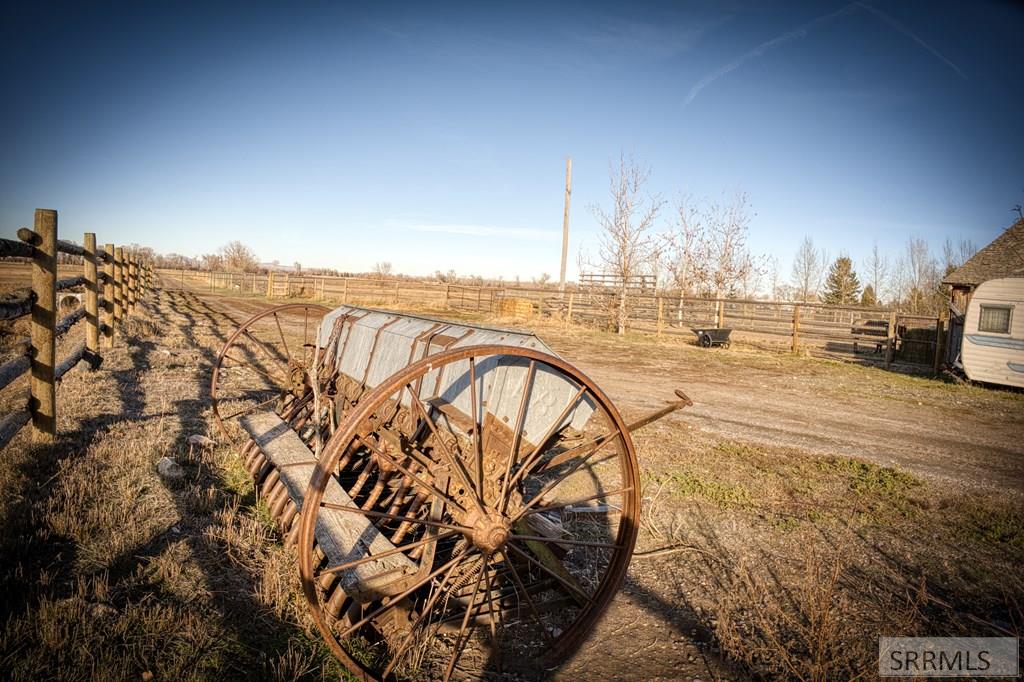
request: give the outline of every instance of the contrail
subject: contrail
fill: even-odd
[[[854,2],[835,11],[817,18],[758,46],[703,78],[691,88],[684,103],[683,108],[689,105],[703,89],[721,77],[736,69],[749,60],[762,55],[769,50],[797,39],[806,37],[811,30],[836,19],[858,8],[859,3]]]
[[[873,6],[858,2],[857,5],[909,38],[953,70],[958,75],[965,80],[967,80],[965,73],[954,63],[940,52],[901,24],[894,18]]]
[[[935,57],[951,68],[957,75],[966,80],[967,76],[956,64],[889,15],[878,9],[862,2],[855,1],[835,11],[812,20],[794,29],[760,45],[704,77],[691,88],[683,104],[684,109],[709,85],[718,79],[736,69],[751,59],[761,56],[766,52],[794,40],[806,37],[810,31],[861,8],[912,40]]]

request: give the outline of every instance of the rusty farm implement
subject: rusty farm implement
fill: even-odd
[[[444,678],[479,674],[486,670],[536,672],[574,651],[602,615],[624,579],[636,541],[640,511],[640,475],[630,431],[691,403],[684,396],[629,426],[603,391],[581,372],[555,355],[533,334],[346,306],[331,310],[312,304],[289,304],[249,318],[228,340],[213,371],[213,411],[226,437],[236,441],[261,494],[298,558],[301,581],[315,621],[333,651],[359,679]]]

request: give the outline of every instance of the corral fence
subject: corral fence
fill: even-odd
[[[58,239],[58,211],[46,209],[36,209],[33,229],[22,228],[17,231],[18,240],[0,238],[0,259],[25,259],[31,265],[31,285],[0,295],[0,318],[13,327],[13,321],[29,316],[29,337],[16,339],[14,356],[0,364],[0,390],[6,389],[26,373],[30,372],[29,390],[23,405],[0,417],[0,449],[4,446],[31,420],[34,442],[49,442],[56,436],[57,418],[56,389],[63,376],[83,360],[96,370],[102,361],[101,347],[112,348],[115,329],[132,312],[152,281],[152,269],[124,247],[107,244],[99,250],[94,233],[85,233],[82,246]],[[82,319],[85,323],[85,338],[74,345],[58,363],[56,356],[57,343]],[[82,275],[58,279],[58,253],[82,257]],[[62,299],[74,297],[83,303],[58,320],[58,295]]]
[[[946,317],[912,315],[889,309],[854,306],[834,306],[816,303],[684,297],[679,292],[638,285],[627,289],[627,328],[630,332],[696,338],[692,328],[730,328],[737,341],[765,348],[872,362],[887,366],[895,362],[927,367],[937,373],[944,350]],[[280,298],[305,298],[368,305],[405,305],[512,316],[542,315],[604,329],[614,329],[620,300],[618,291],[596,280],[572,287],[561,295],[556,287],[518,286],[483,286],[394,278],[333,277],[287,273],[237,273],[177,270],[160,270],[163,275],[190,287]]]

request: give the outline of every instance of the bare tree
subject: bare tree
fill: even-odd
[[[224,266],[224,260],[221,254],[204,254],[201,259],[203,269],[210,271],[214,271],[222,269]]]
[[[233,272],[247,272],[256,270],[258,266],[258,260],[255,254],[250,248],[239,241],[235,240],[230,242],[222,247],[219,253],[224,267]]]
[[[392,263],[385,261],[375,263],[373,271],[376,276],[381,279],[384,279],[390,276],[392,272]]]
[[[865,273],[868,284],[871,288],[876,298],[877,303],[881,303],[884,293],[888,291],[890,283],[889,277],[890,273],[890,265],[888,257],[880,252],[877,241],[873,243],[872,250],[865,264]]]
[[[928,243],[921,237],[910,237],[907,242],[905,256],[901,261],[905,271],[906,303],[911,313],[920,313],[933,308],[940,280],[939,269],[935,260],[932,256]]]
[[[599,265],[605,273],[615,276],[618,286],[618,308],[616,316],[616,326],[619,334],[624,334],[629,311],[628,290],[634,277],[649,271],[659,252],[652,230],[663,202],[658,198],[644,194],[644,187],[649,178],[650,170],[641,166],[630,157],[620,154],[618,167],[611,166],[609,170],[610,179],[609,190],[612,197],[612,206],[610,211],[594,204],[591,209],[601,229],[599,237]]]
[[[816,300],[827,261],[827,256],[824,250],[815,249],[812,237],[806,235],[795,256],[792,269],[792,279],[795,296],[802,301]]]
[[[545,272],[540,275],[540,277],[534,278],[534,283],[539,285],[543,287],[550,281],[551,277],[550,273]]]
[[[776,301],[782,300],[780,296],[780,266],[778,258],[774,255],[768,255],[765,261],[768,278],[769,291],[768,293],[771,300]]]
[[[747,243],[752,216],[747,195],[743,192],[737,192],[723,201],[709,201],[701,205],[684,196],[677,206],[677,221],[674,229],[668,236],[669,251],[672,255],[670,267],[675,285],[688,293],[692,291],[717,297],[749,294],[757,288],[765,268],[750,253]]]

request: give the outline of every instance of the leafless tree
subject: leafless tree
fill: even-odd
[[[384,279],[390,276],[392,272],[392,266],[391,262],[383,261],[375,264],[373,271],[377,278]]]
[[[880,251],[876,240],[873,244],[872,250],[865,263],[865,276],[875,295],[878,303],[881,303],[883,298],[889,290],[890,284],[890,265],[888,257]]]
[[[905,290],[904,300],[911,313],[920,313],[928,311],[935,307],[935,301],[941,277],[937,263],[931,254],[929,244],[921,237],[912,237],[908,239],[904,256],[900,262],[904,271],[903,278]]]
[[[544,272],[538,277],[534,279],[534,283],[539,285],[543,287],[548,283],[551,278],[550,273]]]
[[[765,270],[760,260],[752,256],[747,245],[751,215],[748,197],[741,191],[723,200],[698,203],[686,195],[678,202],[676,224],[667,237],[667,251],[670,255],[669,269],[673,276],[673,283],[684,292],[710,295],[714,297],[748,295],[757,288]]]
[[[202,268],[209,271],[214,271],[222,269],[224,266],[224,260],[222,254],[204,254],[201,258]]]
[[[599,265],[604,272],[615,276],[618,286],[618,307],[616,317],[617,333],[624,334],[630,306],[627,299],[631,281],[635,276],[650,271],[652,263],[660,252],[653,231],[654,224],[663,203],[659,198],[645,194],[644,189],[650,174],[649,169],[640,165],[630,157],[620,154],[618,166],[611,166],[609,170],[610,179],[609,188],[612,199],[611,210],[595,205],[590,207],[601,229],[599,237]]]
[[[813,239],[806,235],[795,256],[792,269],[792,280],[795,297],[802,301],[816,300],[827,261],[827,256],[824,250],[818,250],[814,245]]]
[[[221,247],[219,254],[222,262],[222,266],[233,272],[248,272],[256,270],[258,266],[258,260],[255,254],[250,248],[239,241],[235,240]]]
[[[775,301],[783,300],[780,296],[780,266],[778,258],[774,255],[770,255],[766,257],[766,270],[768,275],[769,293],[770,300]]]

